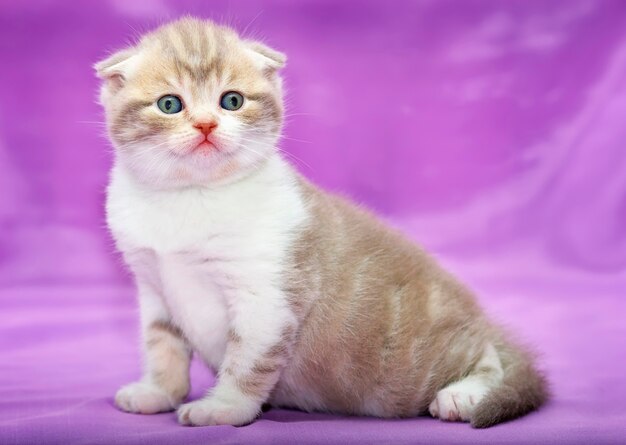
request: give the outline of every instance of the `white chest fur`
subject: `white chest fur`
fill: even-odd
[[[214,189],[192,189],[161,191],[151,190],[135,183],[120,166],[113,169],[107,200],[107,221],[118,246],[139,280],[144,280],[162,301],[174,322],[180,326],[194,347],[207,362],[217,367],[223,357],[229,324],[230,311],[236,307],[237,289],[250,289],[280,280],[290,245],[299,228],[306,220],[306,211],[290,169],[282,159],[276,158],[269,161],[259,172],[239,182]]]

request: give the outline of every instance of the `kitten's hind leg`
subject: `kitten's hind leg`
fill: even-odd
[[[432,416],[448,421],[469,421],[476,406],[488,392],[502,381],[503,373],[502,366],[496,350],[492,344],[488,344],[485,348],[483,355],[469,375],[458,381],[452,383],[439,391],[429,407],[429,411]]]

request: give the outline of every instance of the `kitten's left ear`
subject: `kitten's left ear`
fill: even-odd
[[[265,71],[269,73],[273,73],[285,66],[286,62],[286,55],[267,46],[266,45],[256,41],[246,41],[246,46],[256,63]]]

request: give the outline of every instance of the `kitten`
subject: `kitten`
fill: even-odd
[[[109,227],[136,281],[140,306],[145,368],[142,380],[120,388],[114,401],[124,411],[149,414],[177,409],[179,422],[186,425],[245,424],[255,420],[263,403],[306,410],[386,417],[409,417],[428,413],[443,420],[468,421],[475,427],[486,427],[524,414],[540,406],[546,398],[546,382],[534,366],[530,355],[512,342],[483,315],[470,292],[436,264],[425,252],[360,208],[316,188],[286,163],[276,145],[282,126],[283,104],[279,69],[286,63],[284,55],[260,43],[241,39],[233,30],[187,17],[146,34],[137,45],[118,52],[94,67],[102,81],[101,98],[116,154],[108,189],[107,216]],[[189,364],[193,350],[217,373],[217,384],[203,399],[183,404],[189,390]]]

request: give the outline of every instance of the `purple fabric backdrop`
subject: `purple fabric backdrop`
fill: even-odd
[[[622,1],[329,1],[106,1],[5,1],[0,9],[0,443],[245,443],[626,443],[626,299],[626,4]],[[288,124],[282,145],[302,172],[326,188],[342,192],[367,205],[426,246],[477,291],[486,310],[538,347],[553,385],[554,398],[544,409],[523,419],[482,431],[425,418],[395,421],[271,410],[249,427],[188,428],[177,426],[173,413],[139,417],[114,410],[111,399],[117,387],[139,376],[136,309],[130,281],[104,228],[102,205],[111,148],[103,135],[102,114],[95,102],[97,87],[90,65],[144,30],[185,13],[222,20],[287,52]],[[193,397],[198,397],[213,379],[208,372],[195,363]]]

